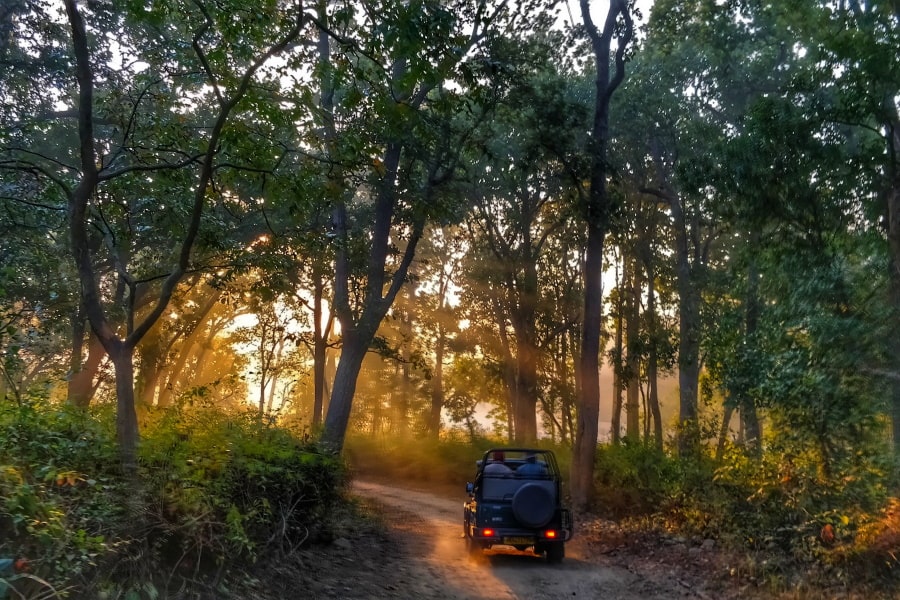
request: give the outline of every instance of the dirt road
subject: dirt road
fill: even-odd
[[[463,496],[439,496],[432,493],[408,490],[370,482],[355,482],[354,491],[382,509],[388,524],[396,538],[399,562],[393,575],[384,582],[369,582],[369,595],[355,587],[353,597],[459,600],[504,599],[540,600],[587,598],[633,600],[687,598],[707,598],[700,591],[690,589],[659,573],[644,573],[603,563],[603,557],[590,557],[577,537],[566,546],[566,557],[561,565],[547,565],[543,558],[527,552],[507,551],[489,551],[477,559],[468,558],[462,533],[462,512]]]

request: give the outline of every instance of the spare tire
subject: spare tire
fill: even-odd
[[[541,485],[534,483],[527,483],[517,490],[513,497],[512,504],[513,513],[520,523],[531,528],[538,528],[547,524],[554,515],[555,507],[551,492]]]

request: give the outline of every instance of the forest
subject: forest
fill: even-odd
[[[3,0],[0,17],[0,558],[30,557],[29,573],[0,572],[0,599],[11,576],[40,583],[42,597],[162,598],[173,578],[219,586],[228,569],[326,540],[354,469],[403,477],[403,455],[443,456],[448,480],[463,482],[474,459],[490,445],[549,446],[559,453],[575,509],[637,519],[653,514],[670,529],[712,537],[760,556],[761,578],[777,589],[795,571],[836,584],[890,589],[900,583],[900,8],[898,0],[566,0]]]

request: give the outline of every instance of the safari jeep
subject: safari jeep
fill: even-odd
[[[464,531],[469,552],[476,555],[493,546],[511,546],[519,550],[533,549],[536,554],[546,554],[547,562],[558,563],[565,557],[564,543],[572,537],[571,511],[563,507],[560,470],[552,451],[526,448],[496,448],[487,451],[477,463],[475,481],[466,484],[469,497],[464,506]]]

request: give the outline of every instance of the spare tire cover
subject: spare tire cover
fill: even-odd
[[[552,494],[546,488],[534,483],[528,483],[519,488],[514,495],[512,502],[513,513],[518,521],[527,527],[536,528],[546,525],[553,516],[555,509]]]

